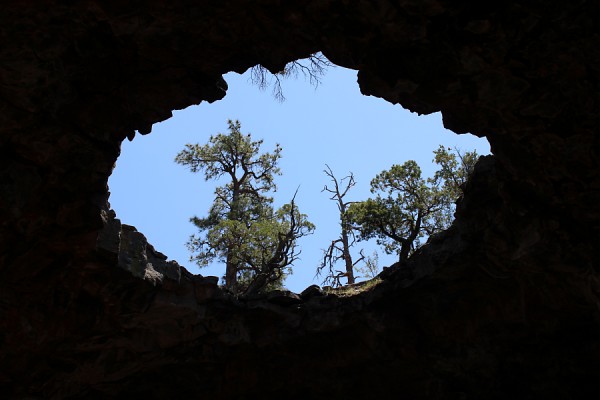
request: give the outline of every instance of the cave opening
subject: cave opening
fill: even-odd
[[[190,253],[184,244],[197,229],[189,222],[190,217],[205,215],[214,199],[213,191],[218,182],[205,182],[201,174],[194,174],[174,161],[175,156],[188,143],[206,143],[210,135],[226,132],[228,118],[241,121],[242,133],[251,133],[254,140],[265,139],[260,151],[271,151],[278,142],[283,148],[280,166],[283,175],[276,178],[278,189],[274,195],[276,207],[288,202],[298,187],[298,206],[316,226],[315,234],[300,238],[299,244],[302,254],[284,284],[286,288],[298,293],[311,284],[321,284],[315,272],[329,243],[339,235],[339,216],[336,206],[322,190],[329,181],[324,172],[327,163],[340,180],[352,172],[357,182],[347,196],[352,202],[370,198],[369,182],[381,171],[411,159],[417,161],[425,177],[432,176],[436,167],[432,162],[434,150],[440,145],[459,148],[464,151],[476,150],[479,155],[490,154],[489,145],[486,139],[467,134],[457,135],[443,128],[440,113],[420,116],[379,98],[360,94],[355,70],[332,66],[326,70],[318,85],[312,85],[304,75],[281,79],[284,101],[278,101],[269,87],[262,91],[253,81],[251,69],[242,74],[230,73],[224,76],[228,89],[225,98],[212,104],[204,103],[174,112],[174,117],[153,126],[151,135],[139,135],[131,142],[123,141],[121,154],[109,181],[111,206],[123,223],[135,226],[157,249],[195,274],[223,276],[225,266],[215,261],[204,269],[189,260]],[[398,256],[386,254],[373,240],[357,243],[355,251],[362,248],[367,256],[377,254],[379,270],[396,262]]]

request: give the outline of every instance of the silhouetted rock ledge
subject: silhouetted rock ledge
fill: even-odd
[[[129,272],[133,275],[155,284],[162,283],[163,279],[167,278],[179,283],[181,278],[181,266],[175,261],[167,261],[167,256],[155,250],[153,246],[148,243],[146,237],[134,227],[122,224],[113,210],[103,211],[104,225],[98,236],[97,251],[110,260],[117,260],[117,266]]]
[[[600,111],[599,4],[591,1],[512,2],[467,4],[445,0],[389,1],[306,0],[125,2],[28,2],[9,0],[1,4],[0,29],[0,398],[128,398],[301,399],[373,398],[442,399],[588,399],[600,392],[600,283],[597,246],[600,241],[600,145],[597,134]],[[456,221],[448,231],[434,237],[405,264],[392,266],[379,275],[380,283],[354,296],[340,296],[313,286],[298,295],[284,291],[243,299],[220,290],[215,277],[195,276],[153,248],[136,229],[120,222],[109,208],[107,183],[124,139],[150,133],[153,125],[170,117],[174,110],[223,98],[228,90],[222,74],[244,71],[258,63],[277,73],[289,62],[319,51],[336,64],[357,70],[360,90],[423,115],[441,111],[445,126],[457,133],[469,132],[489,140],[493,155],[481,159],[457,206]],[[381,146],[407,146],[409,133],[398,129],[398,140]]]

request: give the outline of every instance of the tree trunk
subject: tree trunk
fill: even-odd
[[[237,292],[237,265],[232,262],[232,256],[231,251],[228,251],[226,263],[225,283],[225,287],[231,291],[235,293]]]
[[[402,263],[406,261],[409,255],[412,242],[408,240],[406,240],[401,243],[401,250],[399,256],[399,262]]]
[[[257,293],[262,289],[267,286],[268,282],[268,275],[264,273],[258,273],[249,285],[245,291],[245,295],[248,295]]]
[[[401,249],[400,253],[399,262],[402,263],[407,260],[414,241],[415,241],[418,236],[421,229],[422,217],[423,217],[421,211],[419,210],[415,224],[412,228],[410,236],[406,239],[401,242]]]
[[[234,293],[237,293],[237,279],[238,265],[232,261],[235,248],[234,246],[230,245],[227,249],[226,269],[225,278],[225,287]],[[239,210],[240,184],[235,176],[235,172],[231,174],[233,183],[231,207],[228,214],[228,220],[237,221],[240,219]]]
[[[349,244],[348,232],[346,228],[343,228],[342,231],[343,255],[345,263],[346,268],[347,284],[349,285],[355,283],[355,279],[353,271],[353,263],[352,258],[350,253]]]

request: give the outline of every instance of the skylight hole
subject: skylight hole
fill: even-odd
[[[300,74],[294,79],[281,79],[281,88],[285,101],[276,101],[270,89],[262,90],[252,82],[251,69],[242,74],[230,73],[225,76],[229,88],[225,99],[211,104],[205,103],[175,112],[172,118],[154,126],[152,133],[123,143],[121,155],[109,182],[111,191],[110,204],[124,223],[132,225],[145,234],[152,245],[193,273],[222,277],[225,267],[217,263],[201,270],[189,260],[190,254],[184,243],[197,230],[188,220],[193,216],[205,216],[214,198],[215,182],[205,182],[201,174],[194,174],[174,162],[175,155],[188,143],[206,143],[212,134],[227,132],[227,119],[238,119],[241,123],[243,132],[252,134],[253,140],[264,139],[262,151],[271,151],[278,142],[283,148],[280,165],[283,175],[276,178],[278,189],[274,196],[276,206],[287,202],[298,188],[297,202],[300,208],[316,226],[315,234],[300,239],[301,257],[284,286],[298,293],[311,284],[321,284],[313,277],[329,243],[339,236],[339,215],[336,206],[322,190],[330,180],[324,172],[327,163],[340,180],[352,171],[357,184],[348,193],[348,200],[361,201],[371,197],[369,182],[380,172],[408,160],[416,160],[426,177],[432,176],[436,168],[432,162],[433,152],[440,145],[459,148],[463,151],[475,150],[481,155],[490,154],[488,141],[468,134],[458,135],[444,129],[439,113],[421,116],[378,98],[362,95],[357,84],[357,71],[334,66],[327,69],[316,88]],[[396,255],[386,255],[374,241],[357,243],[356,250],[364,248],[366,255],[378,252],[380,269],[397,261]]]

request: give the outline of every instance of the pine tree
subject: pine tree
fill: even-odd
[[[278,143],[272,153],[259,153],[262,140],[253,141],[250,134],[242,135],[240,121],[228,120],[229,133],[211,136],[207,145],[189,144],[176,157],[175,162],[189,167],[192,172],[203,172],[206,181],[227,178],[227,183],[216,188],[214,202],[205,218],[194,217],[190,220],[199,230],[199,234],[191,236],[187,246],[193,254],[191,258],[202,268],[215,260],[223,261],[225,265],[224,287],[235,293],[249,293],[280,285],[283,279],[298,258],[297,239],[314,231],[314,225],[308,221],[306,215],[299,212],[295,199],[278,210],[274,210],[270,193],[276,190],[274,176],[282,174],[277,166],[282,150]]]

